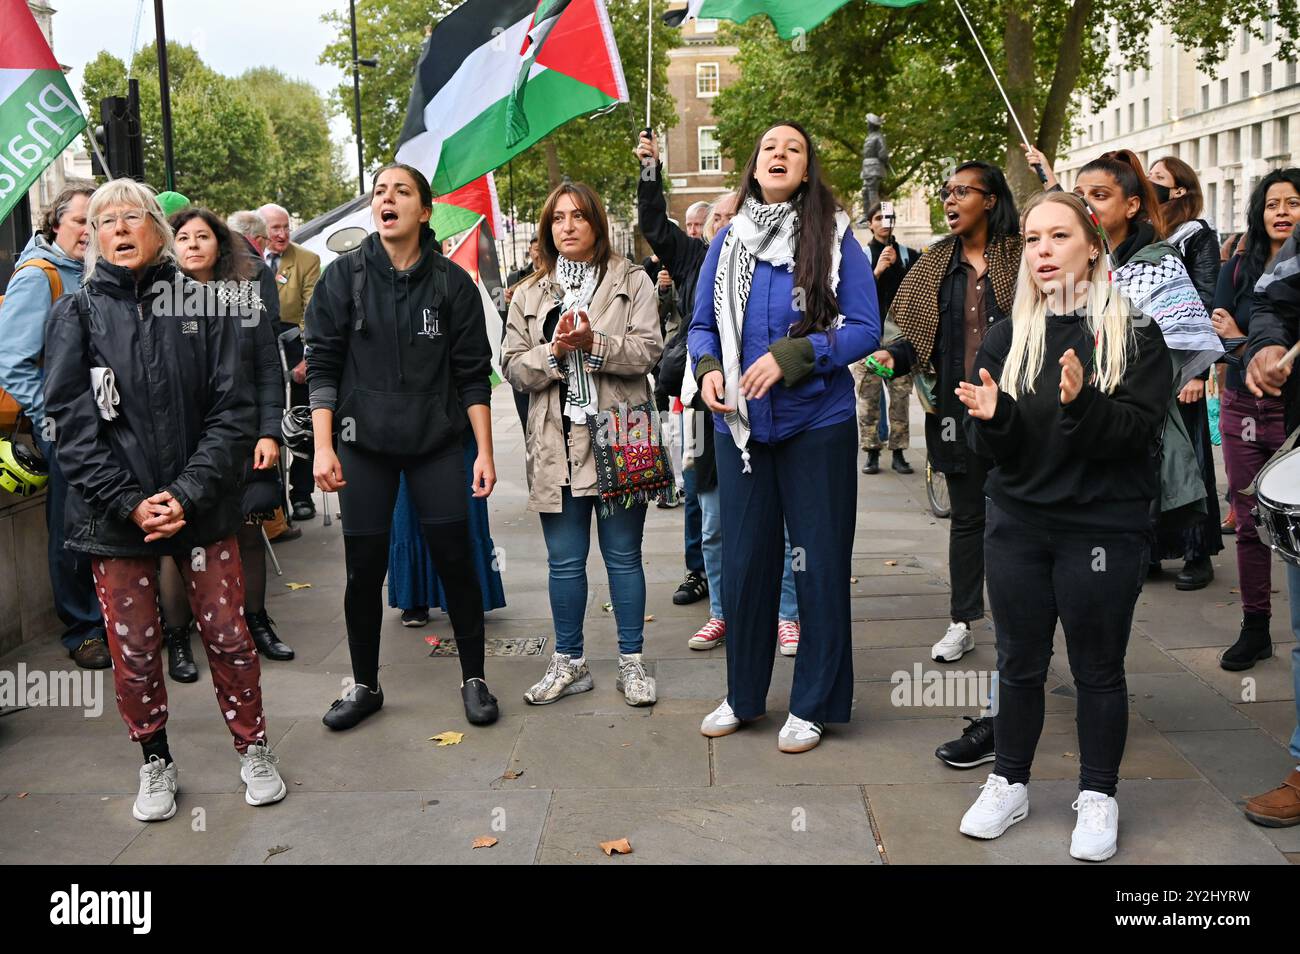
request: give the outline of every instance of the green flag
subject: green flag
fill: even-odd
[[[86,121],[40,28],[24,0],[0,0],[0,21],[6,25],[0,32],[0,220],[6,217],[49,165],[86,126]]]

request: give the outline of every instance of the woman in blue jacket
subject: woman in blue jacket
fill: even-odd
[[[847,368],[877,347],[881,328],[872,268],[822,176],[812,140],[798,123],[779,123],[762,134],[741,177],[736,218],[713,241],[700,274],[688,342],[704,402],[714,413],[723,530],[724,606],[727,624],[728,697],[701,724],[706,737],[723,737],[764,713],[776,645],[783,549],[783,525],[789,528],[802,626],[788,719],[777,740],[782,752],[802,752],[817,746],[825,723],[849,721],[852,697],[849,579],[856,511],[856,416],[853,378]]]

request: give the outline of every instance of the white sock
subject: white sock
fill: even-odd
[[[585,664],[585,656],[581,656],[583,657],[571,658],[570,662],[572,666],[576,667],[580,667]]]

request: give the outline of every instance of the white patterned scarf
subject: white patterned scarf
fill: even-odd
[[[742,473],[752,472],[748,447],[750,432],[747,403],[741,391],[743,326],[756,260],[794,271],[799,227],[799,210],[790,202],[764,204],[748,195],[733,220],[722,245],[713,289],[715,318],[719,331],[725,387],[724,403],[736,409],[724,415],[724,421],[742,455]],[[842,239],[849,226],[849,218],[841,211],[836,214],[832,263],[829,278],[832,293],[838,288]],[[835,323],[837,327],[842,323],[842,315]]]
[[[553,279],[556,292],[555,299],[560,308],[561,316],[572,311],[587,309],[593,299],[598,281],[598,270],[592,262],[579,262],[558,254]],[[559,362],[566,376],[567,398],[564,413],[575,423],[584,423],[587,415],[596,413],[595,390],[587,365],[585,352],[575,351]]]
[[[1146,316],[1154,320],[1161,329],[1167,349],[1178,354],[1171,355],[1177,372],[1177,385],[1179,389],[1212,365],[1223,353],[1222,343],[1211,324],[1209,315],[1180,257],[1174,249],[1170,248],[1156,260],[1141,251],[1115,272],[1115,281],[1128,299]]]

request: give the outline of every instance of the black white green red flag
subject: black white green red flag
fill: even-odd
[[[0,219],[4,219],[49,165],[86,126],[86,121],[47,42],[25,0],[0,0]]]
[[[628,92],[604,0],[467,0],[439,22],[430,34],[420,58],[396,157],[422,170],[429,179],[435,194],[445,195],[500,166],[566,121],[628,100]]]

